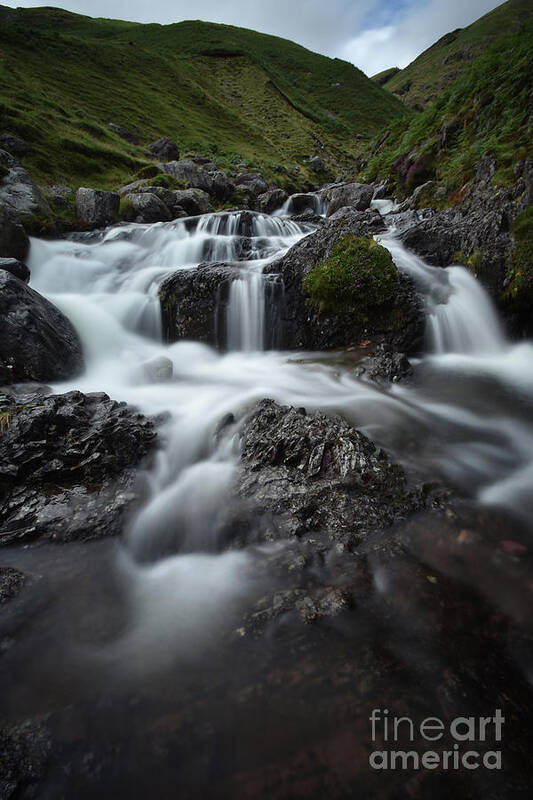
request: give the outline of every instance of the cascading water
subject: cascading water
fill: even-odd
[[[267,397],[283,403],[340,413],[402,459],[406,437],[415,442],[417,466],[435,470],[488,503],[497,502],[528,516],[533,512],[533,502],[529,490],[533,476],[533,429],[531,423],[533,347],[529,344],[511,345],[505,341],[488,297],[473,277],[463,268],[435,269],[407,251],[392,233],[380,238],[400,268],[414,278],[427,305],[430,354],[419,364],[420,379],[415,388],[396,385],[386,392],[326,363],[263,349],[269,314],[265,314],[265,287],[271,287],[272,277],[261,274],[264,267],[311,230],[288,219],[245,212],[209,215],[162,224],[122,226],[60,242],[33,241],[30,262],[33,286],[46,295],[66,313],[80,333],[87,359],[87,374],[56,390],[105,391],[115,399],[125,400],[150,415],[168,413],[160,438],[163,443],[149,477],[150,495],[130,529],[122,556],[134,587],[136,615],[153,627],[159,606],[165,625],[175,624],[181,632],[211,625],[222,605],[236,600],[244,589],[249,552],[223,552],[217,526],[233,480],[238,451],[235,436],[241,416],[254,401]],[[174,269],[195,269],[204,261],[232,261],[241,272],[232,284],[227,319],[229,352],[222,354],[195,342],[161,345],[157,286]],[[154,383],[142,366],[161,354],[173,362],[173,379]],[[236,421],[228,436],[217,438],[214,434],[221,419],[231,413]],[[180,602],[187,612],[172,616],[173,602]],[[188,599],[175,586],[187,585]]]

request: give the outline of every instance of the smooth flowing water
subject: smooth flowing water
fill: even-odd
[[[51,299],[69,317],[81,336],[87,362],[86,374],[55,390],[105,391],[115,399],[127,401],[149,415],[167,413],[156,463],[149,476],[150,496],[127,535],[121,556],[131,577],[140,628],[147,632],[177,626],[185,636],[215,624],[223,606],[239,599],[246,590],[249,552],[220,552],[216,522],[230,491],[238,458],[238,422],[253,402],[268,396],[279,402],[339,413],[418,471],[443,476],[484,503],[498,503],[530,520],[533,507],[532,345],[507,343],[488,295],[464,267],[434,268],[404,249],[392,230],[380,240],[389,249],[398,268],[414,278],[427,308],[427,354],[419,364],[415,386],[393,385],[387,392],[328,362],[324,355],[264,351],[268,276],[261,271],[312,229],[287,219],[244,212],[216,214],[164,224],[123,226],[61,242],[33,241],[31,255],[32,285]],[[221,353],[199,343],[184,341],[168,345],[161,342],[158,285],[173,269],[195,269],[205,261],[238,263],[242,275],[232,286],[227,317],[229,352]],[[144,365],[162,355],[173,363],[173,378],[154,384]],[[232,435],[218,442],[214,434],[221,419],[231,412],[237,421]],[[177,605],[188,613],[175,614]]]

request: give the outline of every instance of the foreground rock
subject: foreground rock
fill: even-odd
[[[29,250],[29,241],[27,232],[35,232],[37,226],[51,218],[51,209],[43,195],[23,166],[8,151],[0,149],[0,257],[12,258],[24,260]]]
[[[112,224],[118,221],[120,201],[120,197],[118,193],[82,187],[77,191],[76,198],[76,209],[79,220],[86,224],[97,227],[101,227]]]
[[[4,431],[0,439],[0,544],[5,545],[30,541],[40,538],[62,541],[91,539],[118,534],[122,529],[126,513],[132,509],[139,498],[136,468],[153,446],[155,435],[151,421],[102,393],[85,394],[75,391],[62,395],[46,395],[43,390],[32,391],[23,388],[0,396]]]
[[[0,270],[4,270],[25,283],[28,283],[31,275],[30,271],[26,264],[23,262],[13,258],[0,258]]]
[[[349,548],[356,547],[370,532],[383,529],[420,507],[420,500],[408,492],[403,469],[390,463],[385,453],[341,418],[278,405],[271,400],[263,400],[253,410],[244,428],[240,472],[237,483],[239,497],[251,500],[258,516],[264,518],[263,535],[266,540],[323,534],[330,543]]]
[[[2,321],[2,335],[0,339],[0,385],[30,381],[50,381],[67,379],[81,372],[83,365],[81,344],[78,336],[69,320],[51,303],[9,272],[0,269],[0,317]]]
[[[422,344],[425,323],[422,309],[413,284],[408,278],[398,273],[397,287],[393,301],[386,306],[370,309],[365,324],[356,316],[346,313],[333,314],[311,307],[301,282],[309,272],[328,258],[336,243],[347,235],[369,237],[386,230],[379,212],[369,211],[359,213],[347,208],[338,211],[335,217],[328,220],[321,228],[292,247],[282,259],[269,266],[268,272],[280,274],[284,285],[284,301],[280,309],[281,346],[288,349],[325,349],[349,346],[364,339],[383,340],[402,352],[417,352]]]

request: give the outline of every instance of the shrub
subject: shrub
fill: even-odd
[[[303,287],[308,296],[311,305],[323,311],[344,314],[354,314],[363,321],[371,309],[389,302],[393,299],[398,279],[397,270],[388,251],[372,239],[346,235],[334,246],[329,257],[306,275],[303,281]]]

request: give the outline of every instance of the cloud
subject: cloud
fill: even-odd
[[[196,0],[191,4],[189,0],[106,0],[50,0],[52,5],[83,14],[143,22],[169,23],[193,18],[245,27],[290,39],[315,51],[351,61],[370,75],[392,66],[404,67],[420,53],[448,31],[467,25],[501,3],[501,0],[328,0],[271,0],[267,3],[262,0]],[[0,0],[5,6],[41,7],[48,0]]]
[[[501,4],[501,0],[448,0],[412,0],[399,17],[397,13],[395,23],[378,27],[370,27],[343,44],[338,51],[338,56],[352,62],[370,76],[387,68],[396,66],[403,68],[424,50],[446,33],[459,27],[465,27],[494,8]]]

